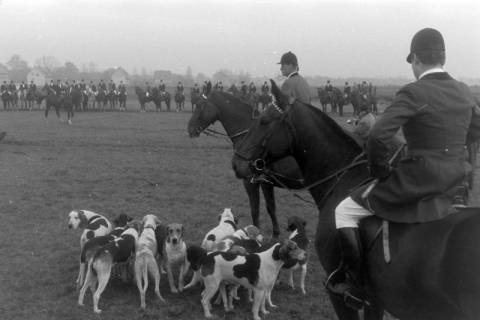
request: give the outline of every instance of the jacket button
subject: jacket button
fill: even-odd
[[[445,148],[444,152],[445,151],[446,154],[449,150],[448,149],[448,148]]]

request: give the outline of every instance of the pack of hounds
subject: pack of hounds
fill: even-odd
[[[112,223],[104,216],[87,210],[74,210],[69,213],[68,228],[83,229],[80,241],[80,265],[76,284],[79,289],[78,305],[83,306],[86,292],[89,287],[93,297],[93,311],[100,314],[99,300],[113,274],[117,275],[127,282],[132,277],[139,289],[141,309],[146,309],[145,295],[150,279],[154,279],[154,288],[157,298],[165,302],[159,290],[161,273],[167,273],[169,286],[172,293],[182,292],[199,284],[203,285],[201,301],[205,317],[211,319],[211,300],[218,291],[217,303],[223,302],[225,311],[233,310],[233,300],[238,300],[237,290],[242,286],[248,290],[248,300],[253,302],[252,311],[255,320],[260,320],[259,311],[267,315],[266,303],[273,308],[277,307],[271,302],[271,294],[281,269],[287,270],[289,285],[294,289],[293,270],[300,269],[300,290],[305,294],[305,280],[307,269],[309,241],[305,231],[306,222],[298,217],[288,217],[287,228],[290,237],[282,241],[273,240],[266,242],[258,228],[252,225],[240,227],[230,208],[225,208],[219,216],[219,224],[207,232],[200,246],[196,245],[187,245],[184,239],[185,227],[178,223],[163,224],[157,216],[149,214],[144,216],[142,221],[137,221],[124,214],[120,214]],[[184,279],[190,269],[194,272],[191,281],[184,287]],[[177,275],[177,285],[174,279],[174,271]]]

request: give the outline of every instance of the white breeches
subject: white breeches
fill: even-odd
[[[361,206],[350,197],[347,197],[342,201],[338,204],[335,210],[335,221],[337,229],[344,228],[358,228],[358,225],[361,219],[373,215],[373,213]]]

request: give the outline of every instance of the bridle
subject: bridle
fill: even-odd
[[[290,192],[292,192],[294,196],[306,202],[313,203],[296,194],[299,191],[307,191],[311,189],[325,184],[333,180],[335,182],[327,191],[320,202],[323,203],[328,196],[335,188],[343,176],[350,170],[354,168],[367,163],[367,161],[363,152],[358,155],[347,165],[329,175],[307,185],[300,189],[291,189],[282,182],[278,177],[284,178],[288,179],[288,178],[268,167],[266,159],[268,151],[267,146],[273,134],[275,127],[272,127],[269,133],[265,135],[265,136],[260,146],[264,149],[260,152],[260,155],[253,160],[247,156],[245,156],[235,150],[235,154],[244,161],[248,161],[254,172],[254,175],[251,180],[252,184],[256,180],[259,175],[264,175],[273,180],[273,182]],[[295,130],[294,126],[288,121],[288,116],[289,112],[293,106],[289,105],[284,111],[279,107],[274,100],[272,104],[275,110],[279,113],[281,117],[275,125],[276,127],[282,123],[290,128],[286,130],[288,139],[288,147],[291,153],[293,150],[293,145],[295,141],[295,137],[293,133]],[[361,182],[360,185],[367,182],[367,180]]]
[[[248,133],[249,129],[249,128],[242,130],[231,135],[225,134],[227,133],[220,132],[214,129],[208,128],[212,125],[210,124],[205,127],[200,126],[196,128],[196,130],[198,134],[203,133],[206,135],[211,136],[218,138],[219,136],[224,137],[226,137],[233,141],[233,139],[244,135]],[[202,93],[199,98],[203,103],[209,103],[208,98],[204,93]],[[200,105],[197,104],[196,107],[199,108],[199,107],[203,110],[204,104]]]

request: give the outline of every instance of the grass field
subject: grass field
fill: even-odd
[[[235,178],[230,166],[232,151],[230,143],[225,140],[202,136],[197,139],[189,139],[186,128],[190,113],[76,113],[72,127],[52,116],[46,121],[40,112],[0,112],[0,131],[7,131],[8,135],[0,144],[0,209],[3,225],[0,235],[0,318],[8,320],[21,319],[49,320],[62,319],[195,319],[204,318],[200,302],[200,287],[175,295],[169,292],[166,276],[162,276],[160,291],[167,301],[165,305],[156,299],[151,288],[147,293],[147,311],[140,311],[138,290],[135,285],[125,284],[118,280],[111,281],[100,300],[101,316],[93,314],[91,294],[87,292],[84,308],[77,306],[78,295],[74,285],[78,270],[79,240],[81,231],[67,229],[67,214],[73,209],[89,209],[113,218],[120,213],[126,213],[138,219],[149,212],[158,215],[164,223],[176,222],[183,223],[186,229],[185,237],[188,244],[198,244],[209,229],[216,225],[218,213],[225,207],[231,207],[242,225],[250,224],[247,198],[240,181]],[[334,315],[322,284],[325,276],[312,247],[311,258],[307,275],[306,296],[283,285],[276,286],[272,295],[273,302],[280,307],[264,318],[280,320],[295,319],[333,319]],[[313,241],[318,212],[312,205],[302,202],[284,190],[276,189],[278,212],[283,237],[287,216],[299,215],[308,221],[307,232]],[[213,313],[223,319],[251,319],[250,304],[243,299],[232,313],[225,314],[222,307],[215,307]],[[261,223],[267,238],[271,235],[270,221],[262,206]],[[181,310],[179,314],[172,314],[172,309]]]
[[[194,140],[189,138],[186,129],[190,113],[76,113],[72,127],[52,116],[45,120],[40,112],[0,112],[0,131],[7,131],[9,135],[0,143],[0,208],[4,226],[0,235],[0,309],[1,319],[169,319],[194,319],[203,317],[199,288],[178,295],[170,294],[165,276],[161,277],[161,292],[168,302],[164,305],[155,299],[153,291],[147,292],[147,312],[141,312],[139,308],[139,295],[136,286],[123,284],[119,279],[110,283],[99,302],[104,312],[100,317],[93,313],[91,295],[87,293],[84,307],[78,307],[76,303],[78,297],[74,285],[78,270],[79,240],[81,231],[67,229],[67,214],[73,209],[88,209],[102,213],[111,218],[122,212],[139,218],[148,213],[157,214],[165,223],[182,222],[186,229],[186,240],[188,244],[200,243],[206,231],[217,224],[217,216],[224,207],[231,207],[240,218],[240,225],[250,224],[247,198],[240,181],[235,178],[230,166],[232,150],[228,141],[203,136]],[[312,314],[321,319],[330,319],[333,314],[322,285],[324,275],[313,252],[307,279],[307,297],[284,286],[277,287],[272,294],[273,301],[281,307],[266,318],[272,319],[310,319]],[[300,215],[308,221],[308,234],[313,240],[317,213],[311,205],[301,202],[280,189],[277,193],[278,213],[283,231],[288,215]],[[250,304],[242,301],[233,312],[224,316],[228,319],[251,319]],[[267,236],[271,234],[269,219],[262,207],[262,225]],[[171,306],[178,306],[183,312],[175,317],[167,312]],[[223,317],[223,308],[217,307],[213,313]],[[158,187],[151,186],[150,182],[159,183]]]

